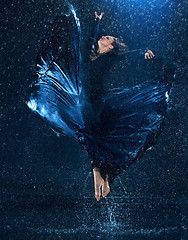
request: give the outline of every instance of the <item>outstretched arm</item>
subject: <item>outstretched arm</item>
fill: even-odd
[[[97,12],[95,12],[95,20],[94,25],[92,29],[89,37],[91,37],[89,38],[93,40],[96,39],[99,31],[99,25],[104,13],[102,13],[99,15],[98,16]]]
[[[155,56],[153,52],[151,50],[147,49],[134,49],[136,50],[131,50],[126,53],[130,54],[134,54],[140,56],[144,56],[145,59],[151,59]]]
[[[90,61],[90,57],[91,51],[95,49],[95,45],[99,30],[99,25],[103,15],[103,14],[102,12],[99,16],[96,11],[95,14],[95,19],[93,19],[93,24],[92,22],[91,30],[88,37],[87,38],[85,46],[86,52],[85,50],[85,55],[84,59],[86,59],[83,61],[87,62]]]

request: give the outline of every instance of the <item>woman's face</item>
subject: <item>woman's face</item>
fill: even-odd
[[[116,38],[112,36],[103,36],[99,39],[98,44],[103,45],[103,47],[107,47],[111,45],[112,45],[112,44],[115,40]]]

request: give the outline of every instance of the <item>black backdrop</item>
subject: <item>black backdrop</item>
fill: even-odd
[[[11,197],[31,195],[51,195],[72,196],[93,194],[93,184],[89,157],[84,150],[73,140],[68,137],[57,137],[39,117],[28,109],[25,103],[25,92],[33,79],[35,59],[37,51],[50,23],[56,14],[66,11],[66,7],[63,1],[56,0],[2,0],[0,4],[1,34],[0,32],[1,52],[0,110],[0,172],[1,196],[5,199]],[[186,75],[187,69],[187,22],[186,1],[129,1],[117,0],[112,2],[108,0],[98,0],[94,1],[88,0],[72,0],[71,2],[75,8],[80,19],[83,39],[89,30],[91,20],[94,16],[94,10],[105,12],[101,29],[104,34],[112,34],[116,36],[122,36],[130,49],[134,49],[149,46],[156,54],[165,56],[167,61],[175,62],[178,67],[176,81],[171,95],[172,99],[169,113],[164,130],[160,136],[157,145],[141,159],[120,176],[127,192],[133,195],[144,195],[182,197],[187,194],[187,140],[188,120],[187,107],[187,88],[188,84]],[[105,80],[106,87],[127,87],[143,82],[147,80],[149,68],[135,59],[127,60],[114,67]],[[112,195],[123,195],[122,186],[118,177],[114,182]]]

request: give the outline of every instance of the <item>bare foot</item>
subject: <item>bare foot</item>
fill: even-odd
[[[102,190],[102,196],[105,197],[107,196],[110,191],[110,189],[108,180],[108,176],[107,174],[105,182],[103,178],[102,178],[100,173],[98,169],[96,168],[93,169],[94,179],[95,195],[95,199],[96,197],[97,201],[99,201],[101,196],[101,188]]]
[[[104,185],[102,185],[102,196],[105,197],[109,194],[110,190],[108,179],[108,175],[107,174],[106,179],[104,182]]]

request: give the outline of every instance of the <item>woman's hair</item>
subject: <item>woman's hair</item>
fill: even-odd
[[[128,46],[125,44],[124,44],[122,39],[120,38],[115,38],[112,44],[113,48],[114,47],[111,52],[111,53],[115,55],[122,55],[128,52]]]
[[[114,38],[114,41],[112,43],[113,49],[106,53],[102,54],[98,54],[95,50],[91,50],[90,59],[92,61],[96,60],[96,59],[102,55],[115,56],[119,55],[119,56],[124,54],[128,52],[128,46],[125,44],[124,44],[122,39],[120,38]]]

